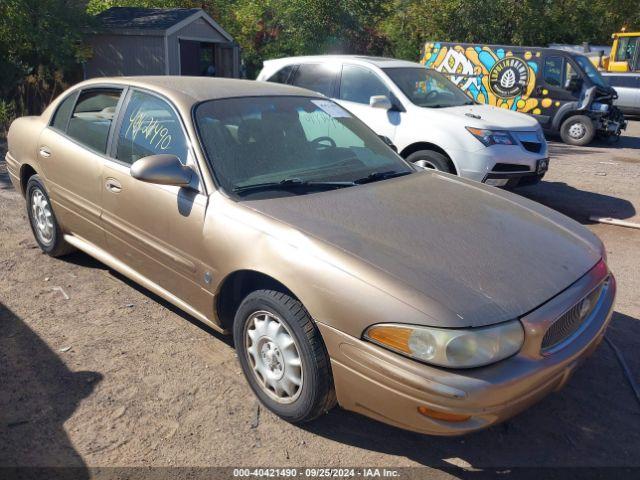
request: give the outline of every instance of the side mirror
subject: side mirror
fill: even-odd
[[[175,186],[186,187],[190,185],[193,175],[193,170],[189,167],[182,164],[177,156],[162,154],[143,157],[132,164],[130,171],[131,175],[140,181],[164,185],[171,185]]]
[[[574,92],[580,90],[582,87],[583,83],[583,79],[580,77],[576,75],[572,75],[566,82],[565,84],[565,88],[570,91]]]
[[[395,152],[397,153],[398,151],[397,147],[395,146],[389,138],[383,135],[378,135],[381,140]]]
[[[377,108],[385,110],[390,110],[393,106],[390,100],[387,96],[381,95],[377,95],[372,97],[371,95],[369,105],[372,108]]]

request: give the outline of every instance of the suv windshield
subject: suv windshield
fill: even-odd
[[[225,191],[240,196],[277,196],[316,192],[323,189],[341,188],[409,173],[415,171],[387,146],[375,133],[337,104],[327,99],[300,97],[252,97],[212,100],[199,104],[195,113],[197,126],[204,148],[217,180]]]
[[[475,103],[460,89],[443,75],[436,71],[418,67],[413,68],[385,68],[383,70],[408,98],[411,102],[420,107],[435,108],[455,107],[465,105],[471,105]]]
[[[579,55],[574,57],[579,66],[588,76],[593,83],[598,86],[603,87],[609,87],[608,83],[592,63],[586,56]]]

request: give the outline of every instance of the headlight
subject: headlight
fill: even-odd
[[[606,112],[609,110],[609,106],[610,105],[597,102],[593,102],[591,106],[591,110],[593,111],[600,112]]]
[[[379,324],[369,327],[364,334],[364,338],[381,346],[423,362],[443,367],[458,368],[469,368],[482,366],[497,362],[518,352],[524,342],[524,330],[518,319],[492,326],[468,329],[449,329],[396,324]]]
[[[515,141],[508,131],[491,130],[474,128],[475,127],[465,127],[474,137],[487,147],[495,144],[502,145],[513,145],[517,143]]]

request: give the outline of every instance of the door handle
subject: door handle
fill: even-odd
[[[108,178],[105,183],[105,186],[107,190],[113,193],[119,193],[122,191],[122,187],[120,183],[116,180],[112,178]]]
[[[43,146],[39,149],[39,153],[41,157],[47,158],[51,156],[51,152],[48,147],[44,146]]]

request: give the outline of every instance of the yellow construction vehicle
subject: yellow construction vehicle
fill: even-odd
[[[624,28],[619,32],[612,34],[613,44],[609,57],[603,58],[601,67],[606,71],[615,72],[633,72],[640,71],[640,32],[626,32]]]

